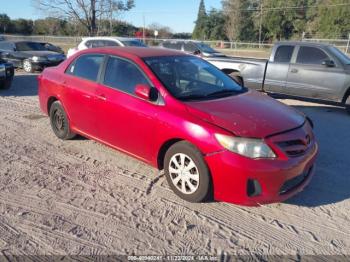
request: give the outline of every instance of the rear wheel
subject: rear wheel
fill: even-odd
[[[71,133],[69,121],[65,112],[60,102],[56,101],[51,105],[49,113],[51,126],[56,136],[61,139],[66,140],[73,138],[75,135],[72,131]]]
[[[28,73],[33,73],[34,71],[33,66],[31,62],[32,61],[26,60],[24,60],[23,63],[23,67],[24,71]]]
[[[184,141],[182,141],[173,145],[167,152],[165,156],[165,174],[170,187],[178,196],[187,201],[192,202],[201,202],[207,200],[211,195],[211,180],[210,173],[202,155],[196,147],[189,143]]]
[[[229,74],[230,77],[241,86],[243,86],[244,82],[243,84],[243,80],[242,77],[237,74],[237,72],[233,72]]]

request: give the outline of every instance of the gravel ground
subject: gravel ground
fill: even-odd
[[[217,255],[226,260],[227,255],[239,254],[258,259],[262,255],[319,255],[350,254],[350,173],[349,169],[350,157],[350,116],[341,108],[319,104],[286,99],[280,100],[308,114],[315,121],[315,132],[320,144],[320,153],[314,178],[309,186],[297,196],[283,203],[254,208],[248,208],[225,203],[192,204],[182,201],[171,192],[162,173],[130,157],[88,139],[80,138],[70,141],[59,141],[50,129],[49,119],[40,112],[38,105],[36,75],[17,73],[12,88],[0,91],[0,250],[6,256],[13,254],[49,255],[152,254],[210,254]]]

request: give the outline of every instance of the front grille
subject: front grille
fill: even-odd
[[[277,144],[287,155],[291,157],[295,157],[303,155],[307,150],[310,143],[311,143],[311,139],[308,141],[304,141],[300,139],[296,140],[291,140],[287,141],[277,142]]]
[[[306,122],[302,127],[273,137],[270,139],[289,157],[298,157],[304,155],[308,150],[308,149],[312,147],[314,143],[314,137],[311,126]]]
[[[312,166],[311,168],[302,174],[291,179],[286,181],[282,186],[279,191],[279,194],[282,195],[287,193],[292,190],[296,188],[300,185],[305,181],[312,171]]]

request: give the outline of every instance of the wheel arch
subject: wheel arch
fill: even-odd
[[[49,98],[47,102],[47,111],[49,115],[50,113],[50,109],[52,105],[55,101],[59,101],[59,99],[57,97],[53,96],[49,97]]]
[[[181,138],[174,138],[168,140],[163,143],[158,151],[157,158],[157,167],[160,171],[161,170],[164,168],[164,161],[165,155],[169,148],[176,143],[182,141],[187,141]]]
[[[342,99],[342,104],[345,104],[347,99],[350,95],[350,86],[345,93]]]

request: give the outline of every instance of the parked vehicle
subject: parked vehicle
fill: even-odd
[[[14,72],[14,68],[12,64],[11,63],[7,63],[3,60],[0,57],[0,89],[7,89],[11,87],[12,79],[13,81]]]
[[[204,58],[209,57],[225,57],[225,55],[217,51],[204,43],[199,41],[187,40],[166,40],[159,44],[160,48],[161,47],[175,50],[182,51],[189,54],[194,54]]]
[[[61,47],[54,45],[50,43],[44,42],[40,42],[40,44],[44,46],[46,50],[51,51],[62,54],[64,54],[64,52]]]
[[[238,58],[226,58],[222,59],[214,58],[208,58],[208,61],[233,77],[241,84],[243,84],[247,87],[268,92],[328,101],[335,102],[345,106],[350,114],[350,58],[334,46],[325,44],[304,42],[279,42],[273,47],[271,55],[269,59]]]
[[[110,47],[115,47],[122,46],[120,47],[130,46],[143,47],[147,47],[144,43],[139,40],[134,38],[116,37],[86,37],[88,38],[83,38],[81,43],[75,48],[73,48],[69,49],[67,53],[67,57],[69,57],[81,50],[84,50],[89,48]]]
[[[65,55],[55,52],[47,50],[41,43],[28,41],[0,41],[0,54],[2,59],[13,64],[16,68],[23,68],[27,72],[33,72],[37,70],[41,70],[46,67],[55,66],[61,63],[65,59]]]
[[[185,200],[196,202],[207,200],[212,194],[218,200],[247,205],[255,205],[285,200],[303,189],[309,182],[314,172],[314,164],[318,149],[310,121],[301,113],[264,94],[242,87],[221,71],[209,63],[197,57],[166,49],[125,47],[117,48],[89,49],[78,53],[55,68],[47,68],[39,77],[39,97],[41,110],[49,115],[53,131],[59,139],[69,139],[79,134],[103,143],[146,162],[160,169],[164,169],[168,183],[175,193]]]

